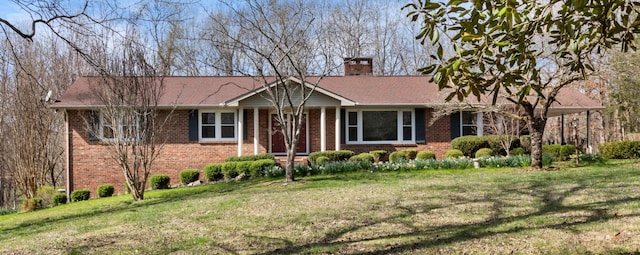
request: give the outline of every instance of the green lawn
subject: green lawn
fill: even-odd
[[[524,169],[499,169],[365,173],[308,177],[286,186],[279,180],[265,180],[223,184],[149,192],[145,201],[133,202],[128,195],[85,201],[30,213],[0,216],[0,254],[133,254],[228,254],[452,254],[468,253],[481,254],[584,254],[588,253],[623,254],[640,252],[640,163],[628,161],[615,161],[606,166],[574,168],[541,172]]]

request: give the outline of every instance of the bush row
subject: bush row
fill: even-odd
[[[607,142],[599,145],[599,150],[602,155],[606,158],[611,159],[636,159],[640,158],[640,141],[622,141],[618,142]]]
[[[488,148],[492,151],[491,155],[505,155],[507,154],[502,145],[502,142],[509,142],[511,139],[510,148],[521,148],[525,151],[522,154],[530,152],[531,145],[530,136],[524,136],[518,137],[506,135],[487,135],[485,136],[463,136],[455,138],[451,142],[452,149],[457,149],[463,152],[464,156],[473,157],[477,151],[483,148]]]
[[[204,174],[207,181],[217,181],[223,179],[232,179],[242,175],[246,178],[256,178],[266,176],[265,171],[266,170],[276,165],[274,159],[259,159],[261,160],[249,161],[230,161],[223,163],[210,164],[204,167]]]
[[[275,160],[275,156],[272,154],[261,154],[257,155],[252,155],[234,156],[230,157],[225,160],[225,162],[230,162],[249,161],[254,161],[258,160],[267,159]]]
[[[552,144],[550,145],[543,145],[542,147],[542,151],[543,155],[545,154],[550,155],[556,160],[561,161],[568,160],[572,154],[575,154],[576,147],[574,145],[566,144],[568,145]]]
[[[310,164],[312,165],[317,164],[317,158],[320,157],[325,157],[329,159],[329,161],[335,162],[336,161],[340,161],[347,160],[355,155],[356,154],[352,151],[348,150],[341,150],[337,151],[329,151],[313,152],[309,154],[308,159]]]

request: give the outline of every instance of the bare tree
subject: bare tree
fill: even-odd
[[[331,68],[338,68],[331,65],[331,58],[325,49],[314,37],[319,27],[314,24],[316,10],[312,6],[300,1],[246,1],[237,6],[225,2],[230,11],[229,17],[233,17],[232,24],[240,31],[245,31],[241,37],[229,36],[215,43],[219,46],[224,46],[230,42],[237,47],[237,53],[247,64],[249,68],[245,70],[235,70],[239,73],[254,76],[262,85],[263,95],[276,112],[276,120],[282,128],[287,156],[285,171],[286,181],[295,181],[293,171],[297,145],[305,114],[305,104],[313,93],[324,76],[330,72]],[[213,27],[226,27],[226,20],[219,20],[216,15],[210,18],[219,25]],[[231,35],[224,31],[220,31],[222,35]]]
[[[167,138],[162,135],[162,131],[169,121],[172,112],[160,111],[158,105],[164,89],[164,81],[162,73],[157,72],[148,59],[143,47],[135,40],[128,38],[114,51],[119,53],[113,53],[111,58],[106,61],[106,69],[110,72],[101,74],[99,82],[92,84],[95,95],[103,106],[95,110],[87,120],[92,134],[108,143],[109,153],[122,172],[133,197],[136,201],[144,199],[145,187],[154,162],[159,155]]]

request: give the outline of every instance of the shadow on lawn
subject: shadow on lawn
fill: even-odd
[[[597,201],[569,204],[564,203],[567,198],[586,190],[594,189],[594,180],[590,178],[573,179],[570,173],[561,180],[551,180],[547,178],[523,180],[517,187],[508,187],[495,183],[499,187],[498,192],[479,199],[469,199],[454,195],[446,206],[423,203],[409,207],[395,206],[400,213],[384,218],[355,223],[349,226],[336,227],[316,242],[295,245],[291,240],[279,239],[280,247],[260,254],[295,254],[319,251],[322,253],[327,251],[336,252],[361,242],[392,240],[411,240],[404,242],[393,242],[386,246],[372,251],[346,250],[350,254],[379,254],[398,253],[440,246],[477,239],[532,230],[547,229],[570,230],[574,227],[590,223],[605,222],[609,220],[640,216],[640,212],[620,215],[607,209],[620,205],[640,200],[640,195],[632,194],[618,198],[611,198],[604,201]],[[418,214],[426,214],[435,209],[475,203],[491,203],[487,221],[455,224],[448,224],[426,227],[413,224],[405,219]],[[513,203],[508,198],[510,193],[532,197],[539,205],[531,212],[522,214],[508,215],[503,212],[506,203]],[[403,233],[383,234],[372,237],[352,237],[352,233],[383,223],[401,224],[409,230]],[[598,177],[595,182],[615,179],[619,181],[624,180],[624,176],[614,176],[605,172],[594,174]],[[554,214],[582,212],[581,216],[568,216],[561,218]],[[638,251],[611,251],[611,253],[626,254]],[[541,223],[535,218],[545,218]],[[255,236],[252,238],[263,239],[268,238]],[[627,182],[628,187],[634,186]],[[605,189],[599,186],[595,189]]]

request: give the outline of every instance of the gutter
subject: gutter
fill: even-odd
[[[70,172],[70,165],[71,161],[70,150],[70,133],[68,112],[65,109],[64,113],[65,127],[65,155],[66,153],[65,162],[65,173],[66,177],[65,184],[65,194],[67,198],[67,204],[70,200],[70,191],[71,187]]]

